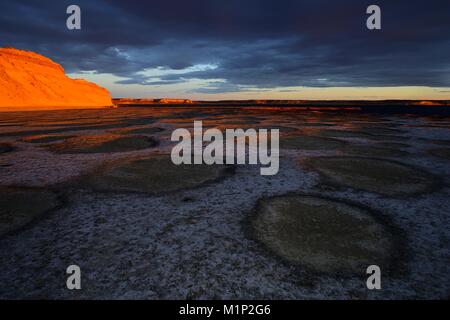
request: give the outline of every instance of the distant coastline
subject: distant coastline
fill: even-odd
[[[241,108],[259,108],[302,109],[312,111],[348,111],[363,112],[386,113],[396,113],[433,114],[450,114],[450,100],[379,100],[375,101],[371,100],[366,101],[364,100],[230,100],[208,101],[197,101],[186,99],[145,99],[117,98],[112,101],[118,107],[199,107],[207,107],[228,108],[232,107]]]

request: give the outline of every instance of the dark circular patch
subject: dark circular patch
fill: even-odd
[[[368,133],[359,131],[341,130],[320,130],[318,134],[319,136],[324,137],[348,138],[362,138],[366,139],[371,137],[372,135]]]
[[[252,223],[255,231],[256,238],[264,244],[273,252],[289,262],[303,265],[318,272],[350,272],[358,274],[362,274],[369,265],[376,264],[387,268],[392,260],[394,243],[392,234],[381,224],[374,219],[366,210],[336,201],[308,196],[288,195],[265,199],[258,204],[257,214]]]
[[[409,155],[408,152],[397,149],[385,147],[381,147],[369,145],[349,145],[343,148],[344,153],[355,155],[370,157],[401,157]]]
[[[146,128],[127,129],[122,131],[118,131],[117,133],[128,134],[140,134],[147,135],[159,133],[165,131],[165,129],[164,128],[156,127],[144,127]]]
[[[320,157],[318,158],[311,158],[304,161],[306,165],[318,171],[324,177],[326,181],[336,185],[340,185],[353,188],[382,194],[390,196],[410,195],[429,191],[435,185],[436,180],[433,176],[422,171],[400,163],[386,160],[357,157]]]
[[[215,180],[223,176],[227,171],[226,165],[174,165],[170,157],[166,156],[157,156],[152,158],[135,159],[104,166],[101,170],[96,170],[93,174],[82,179],[82,185],[87,185],[95,189],[109,191],[128,191],[152,193],[159,193],[186,189],[198,186],[206,182]]]
[[[319,137],[315,136],[301,135],[303,136],[296,136],[280,137],[280,145],[282,149],[290,149],[313,150],[331,150],[344,147],[347,142],[336,139]]]
[[[429,151],[433,156],[439,157],[445,159],[449,159],[450,161],[450,148],[436,148],[438,149],[433,149]]]
[[[35,136],[31,136],[21,139],[21,141],[29,143],[49,143],[59,141],[66,139],[73,138],[73,136],[55,135],[33,135]]]
[[[71,138],[59,143],[48,146],[49,150],[59,153],[75,154],[80,153],[103,153],[126,152],[145,149],[154,147],[158,145],[158,141],[150,137],[144,136],[135,136],[133,135],[127,136],[112,134],[103,134],[101,135],[83,136]]]
[[[0,236],[12,231],[16,230],[27,224],[37,217],[52,209],[56,208],[60,204],[57,197],[52,191],[33,189],[9,188],[0,188]]]
[[[7,143],[0,143],[0,154],[7,153],[7,152],[11,152],[15,149],[14,148],[11,144]]]

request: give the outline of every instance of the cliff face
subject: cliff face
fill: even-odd
[[[87,81],[78,79],[72,79],[66,76],[63,67],[51,60],[36,53],[9,48],[0,48],[0,111],[33,110],[65,109],[72,108],[90,108],[107,107],[112,105],[111,98],[109,92],[105,89]]]

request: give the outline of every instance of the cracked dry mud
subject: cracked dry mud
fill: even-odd
[[[123,299],[312,299],[317,298],[362,299],[448,298],[450,278],[450,165],[445,150],[450,143],[450,130],[430,118],[289,111],[283,112],[259,109],[119,108],[106,110],[74,110],[2,114],[0,133],[0,148],[7,146],[0,155],[0,269],[0,298]],[[230,175],[229,168],[196,166],[173,168],[168,158],[172,145],[170,135],[176,127],[192,129],[193,120],[205,120],[209,126],[231,127],[281,128],[280,172],[272,177],[261,176],[258,166],[236,166]],[[383,291],[368,291],[365,286],[366,264],[378,264],[382,267]],[[83,290],[75,292],[65,289],[65,269],[72,264],[78,264],[82,270]]]

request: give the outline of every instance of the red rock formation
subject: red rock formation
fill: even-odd
[[[60,65],[45,57],[33,52],[25,51],[9,48],[0,48],[0,111],[33,110],[67,109],[70,108],[95,108],[113,106],[109,92],[105,89],[96,85],[96,84],[79,79],[72,79],[66,76],[63,69]]]

